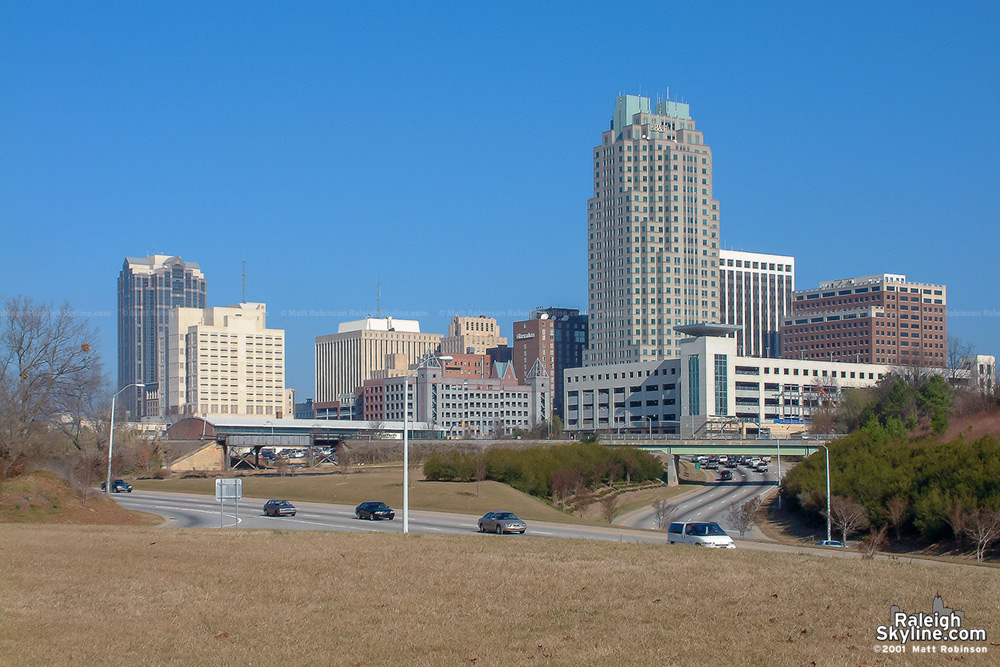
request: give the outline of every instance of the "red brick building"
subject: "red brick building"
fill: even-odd
[[[791,315],[785,318],[782,330],[782,357],[797,359],[812,359],[925,367],[945,367],[947,360],[947,340],[946,289],[944,285],[907,282],[905,275],[883,274],[821,283],[818,288],[794,292]]]

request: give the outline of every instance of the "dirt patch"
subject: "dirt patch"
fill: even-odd
[[[44,470],[0,482],[0,523],[35,523],[97,525],[153,525],[159,523],[161,519],[145,513],[125,510],[117,503],[93,489],[74,488],[56,474]]]
[[[942,442],[948,442],[960,436],[967,442],[972,442],[987,434],[1000,438],[1000,406],[996,406],[973,415],[951,416],[949,423],[949,427],[942,438]]]

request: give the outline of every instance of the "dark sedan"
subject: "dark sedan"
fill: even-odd
[[[379,501],[366,501],[356,507],[356,518],[372,520],[381,519],[386,519],[390,520],[394,519],[394,511],[383,502]]]
[[[264,504],[263,511],[265,515],[274,517],[281,516],[295,516],[296,512],[296,508],[289,502],[286,500],[271,499]]]
[[[518,533],[523,534],[526,529],[526,524],[514,514],[510,512],[490,512],[479,519],[478,524],[479,532],[496,532],[497,534],[508,533]]]
[[[116,479],[112,481],[111,489],[112,493],[120,493],[122,492],[131,493],[133,486],[121,479]],[[105,491],[107,487],[107,482],[101,482],[101,490]]]

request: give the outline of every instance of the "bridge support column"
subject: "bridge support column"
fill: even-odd
[[[668,454],[666,466],[667,472],[667,482],[668,486],[676,486],[679,484],[678,461],[678,455]]]

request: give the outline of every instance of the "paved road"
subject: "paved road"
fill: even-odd
[[[401,515],[391,521],[370,521],[355,519],[354,506],[315,503],[295,502],[298,513],[293,517],[267,517],[262,514],[262,507],[266,499],[244,497],[240,503],[239,526],[245,528],[385,532],[402,532]],[[144,511],[164,516],[167,525],[180,527],[233,528],[236,524],[236,506],[231,502],[227,503],[224,515],[214,497],[196,495],[136,490],[129,494],[115,494],[111,496],[127,509]],[[666,535],[617,527],[597,527],[530,521],[526,536],[609,540],[623,542],[667,543]],[[478,534],[478,516],[410,510],[410,532],[424,534]]]
[[[733,481],[718,481],[707,483],[700,489],[692,493],[686,494],[672,504],[675,508],[674,521],[713,521],[718,523],[728,532],[735,534],[735,526],[731,525],[725,515],[731,506],[741,504],[751,498],[775,492],[777,479],[776,466],[772,464],[765,475],[742,466],[732,469]],[[655,517],[652,507],[648,507],[624,517],[620,525],[653,530],[655,526]],[[760,530],[755,528],[746,535],[755,539],[767,539]],[[787,473],[788,467],[783,463],[782,467]]]
[[[391,521],[364,521],[354,518],[354,506],[314,503],[295,503],[298,511],[295,517],[267,517],[262,514],[263,498],[245,498],[240,503],[239,526],[243,528],[344,531],[401,532],[401,518]],[[111,494],[125,508],[158,514],[164,517],[166,526],[213,528],[226,527],[232,530],[237,524],[235,507],[228,502],[220,523],[220,508],[214,497],[197,495],[136,490],[129,494]],[[594,539],[607,541],[668,544],[666,533],[617,526],[599,527],[530,521],[526,537]],[[410,532],[426,534],[473,534],[485,539],[500,539],[500,536],[478,534],[477,516],[424,511],[411,511]],[[858,558],[860,554],[850,549],[830,549],[736,540],[737,548],[775,552],[810,554],[844,558]],[[936,561],[918,560],[932,565],[974,567],[961,564]],[[893,556],[893,560],[910,561],[915,559]],[[695,507],[688,510],[696,513],[705,509]],[[504,536],[508,539],[520,539],[522,536]],[[761,485],[750,485],[759,492]],[[710,492],[713,485],[706,485]]]

